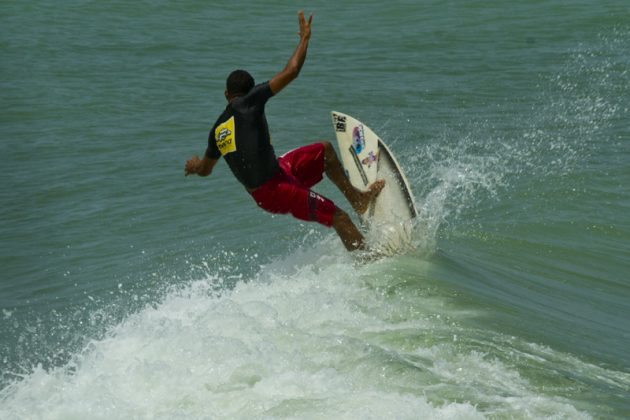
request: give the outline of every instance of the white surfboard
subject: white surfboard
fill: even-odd
[[[369,185],[379,179],[385,180],[385,186],[377,198],[366,213],[361,216],[361,220],[369,229],[370,236],[368,240],[382,252],[392,254],[400,252],[411,246],[411,237],[413,221],[417,214],[413,196],[407,180],[392,152],[382,140],[367,126],[349,115],[333,111],[332,118],[343,166],[352,185],[361,190],[367,190]]]

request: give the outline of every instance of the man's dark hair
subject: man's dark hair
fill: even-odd
[[[247,71],[238,69],[234,71],[228,76],[226,85],[228,93],[233,96],[241,96],[246,94],[254,87],[255,83],[254,79]]]

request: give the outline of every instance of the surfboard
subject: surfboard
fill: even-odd
[[[344,113],[332,111],[332,119],[341,159],[346,175],[354,187],[364,191],[374,182],[379,179],[385,180],[385,186],[366,213],[360,216],[362,222],[369,230],[370,236],[367,240],[382,252],[389,254],[398,253],[411,245],[411,236],[413,225],[413,220],[417,215],[414,198],[406,178],[392,151],[367,125]]]

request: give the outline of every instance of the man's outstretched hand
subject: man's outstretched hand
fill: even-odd
[[[198,156],[194,156],[186,162],[185,167],[185,176],[187,176],[191,174],[197,174],[201,161]]]
[[[299,11],[298,14],[299,27],[300,31],[299,30],[299,35],[301,39],[309,40],[311,35],[311,24],[313,16],[311,13],[307,22],[305,18],[303,11]]]

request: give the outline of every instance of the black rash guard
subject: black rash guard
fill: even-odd
[[[270,138],[269,130],[264,111],[265,104],[273,95],[269,83],[265,82],[256,86],[246,95],[235,99],[229,104],[214,125],[209,134],[206,156],[211,159],[216,159],[223,156],[237,179],[248,189],[255,189],[274,177],[280,169]]]

